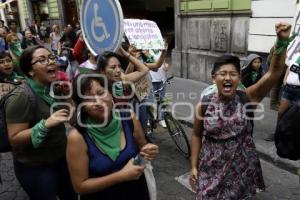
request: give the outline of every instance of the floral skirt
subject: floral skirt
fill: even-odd
[[[257,189],[261,190],[265,190],[265,187],[260,163],[251,134],[243,134],[227,140],[217,140],[206,137],[203,142],[202,149],[199,158],[200,159],[198,168],[199,172],[196,197],[197,200],[239,200],[248,198],[256,194]]]

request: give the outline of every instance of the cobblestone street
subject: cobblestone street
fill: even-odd
[[[0,199],[3,200],[27,200],[29,199],[19,184],[19,183],[14,174],[13,166],[12,157],[10,153],[5,153],[7,154],[1,154],[0,165],[0,171],[2,179],[3,184],[0,184]]]

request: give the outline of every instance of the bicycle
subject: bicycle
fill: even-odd
[[[159,123],[159,115],[161,111],[162,113],[164,121],[165,120],[168,131],[173,141],[180,152],[185,158],[189,158],[191,154],[191,150],[189,142],[185,132],[181,125],[179,121],[173,117],[172,113],[169,109],[168,111],[168,107],[171,103],[172,102],[170,100],[165,98],[161,99],[159,95],[160,91],[162,91],[166,85],[171,83],[170,80],[174,78],[173,76],[168,78],[167,79],[163,84],[162,87],[157,90],[153,91],[154,96],[156,101],[155,102],[155,107],[158,108],[162,108],[160,109],[154,109],[153,111],[153,107],[147,110],[148,114],[147,131],[146,129],[147,138],[149,138],[149,135],[153,133],[153,131],[157,126],[158,121]]]

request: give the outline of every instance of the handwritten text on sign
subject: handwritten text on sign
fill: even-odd
[[[127,37],[130,43],[130,44],[134,45],[137,49],[164,49],[164,44],[162,36],[160,30],[155,22],[147,20],[131,19],[125,19],[124,22],[124,30]]]

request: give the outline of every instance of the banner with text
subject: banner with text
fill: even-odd
[[[135,46],[137,50],[138,49],[164,49],[164,43],[161,32],[159,28],[155,22],[149,20],[129,19],[125,19],[124,22],[124,31],[128,39],[130,44]]]

